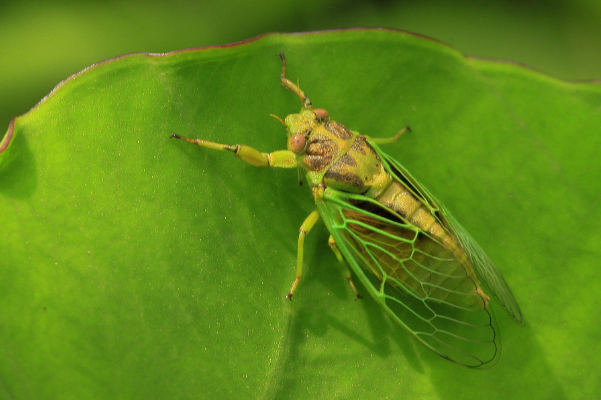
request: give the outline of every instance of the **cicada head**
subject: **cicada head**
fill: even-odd
[[[329,120],[329,115],[327,111],[323,109],[315,109],[307,108],[296,114],[290,114],[285,119],[285,123],[288,133],[288,141],[287,146],[289,150],[296,154],[302,153],[305,149],[307,145],[308,139],[312,132]]]

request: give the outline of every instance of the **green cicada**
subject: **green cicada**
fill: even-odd
[[[377,139],[351,131],[341,124],[330,120],[327,110],[314,107],[303,91],[285,76],[286,68],[284,55],[279,54],[282,60],[281,84],[300,97],[302,104],[301,112],[287,116],[284,122],[288,134],[287,149],[265,154],[245,145],[225,145],[198,139],[189,139],[175,134],[171,136],[211,149],[231,151],[239,158],[252,165],[299,169],[303,172],[312,192],[317,207],[300,226],[296,277],[286,298],[292,298],[302,275],[304,239],[321,216],[330,233],[329,244],[339,261],[356,297],[361,297],[352,280],[348,264],[369,293],[384,310],[422,344],[442,357],[469,367],[480,367],[493,364],[500,354],[500,342],[497,328],[489,303],[491,294],[517,322],[522,322],[521,311],[502,275],[478,245],[453,218],[447,210],[398,162],[380,150],[379,145],[393,143],[407,127],[391,138]]]

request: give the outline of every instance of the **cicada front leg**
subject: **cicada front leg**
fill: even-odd
[[[216,150],[233,152],[235,156],[245,162],[254,166],[269,166],[283,168],[297,168],[296,155],[290,151],[286,150],[281,150],[269,153],[263,153],[251,147],[244,145],[229,145],[217,143],[200,139],[190,139],[173,133],[170,137],[182,140],[204,147]]]
[[[281,53],[276,53],[281,57],[282,63],[281,84],[288,89],[299,96],[304,109],[312,109],[312,104],[310,99],[306,95],[300,88],[297,84],[295,84],[291,81],[285,76],[286,72],[286,67],[285,56]]]

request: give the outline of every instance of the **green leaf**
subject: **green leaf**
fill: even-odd
[[[514,64],[470,59],[437,42],[398,31],[363,29],[290,35],[272,34],[234,45],[158,54],[133,54],[99,63],[66,80],[27,114],[13,120],[0,149],[0,397],[20,399],[65,398],[399,398],[532,398],[584,398],[600,392],[595,372],[600,366],[601,329],[597,321],[601,213],[597,204],[601,176],[601,84],[563,82]],[[305,274],[292,302],[284,298],[294,278],[298,227],[315,206],[308,189],[298,186],[296,171],[252,167],[225,154],[169,139],[171,132],[229,144],[246,144],[266,152],[285,148],[285,129],[269,113],[283,117],[300,109],[299,100],[279,84],[281,65],[276,52],[286,53],[289,79],[297,80],[314,103],[351,129],[373,136],[389,136],[408,124],[413,130],[385,149],[433,192],[482,246],[504,274],[522,308],[526,322],[521,328],[496,307],[504,351],[496,367],[476,372],[445,361],[413,341],[400,327],[390,322],[370,297],[356,302],[327,245],[327,230],[319,224],[306,239]]]

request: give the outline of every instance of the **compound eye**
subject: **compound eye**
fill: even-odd
[[[318,108],[313,110],[314,114],[316,115],[318,119],[323,120],[325,120],[329,118],[329,114],[326,110],[321,108]]]
[[[296,134],[288,138],[288,149],[294,153],[297,154],[301,153],[305,148],[306,140],[305,136],[301,134]]]

